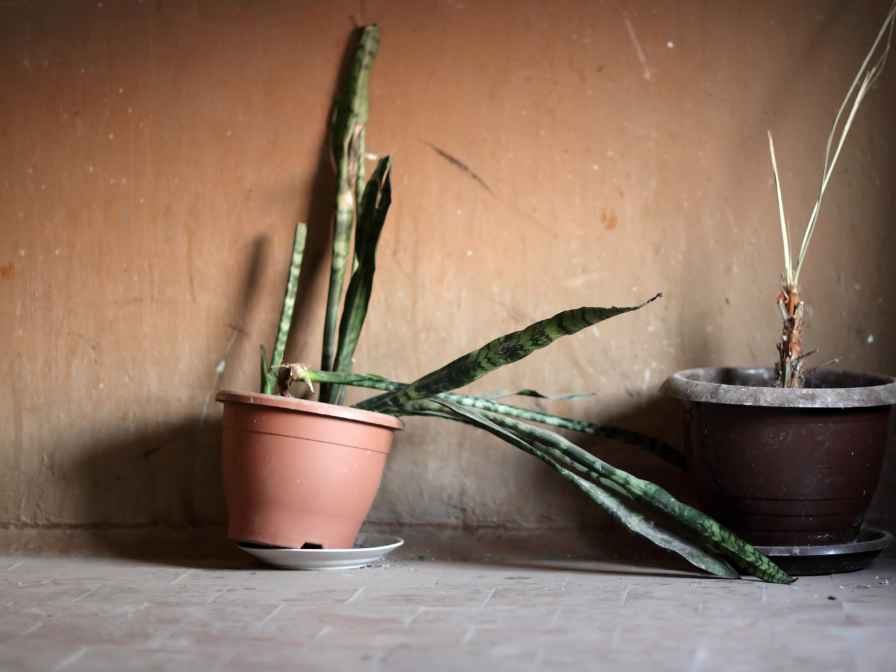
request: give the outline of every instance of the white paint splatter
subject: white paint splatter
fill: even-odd
[[[215,368],[215,379],[212,388],[206,397],[204,401],[200,418],[200,426],[204,425],[211,400],[218,388],[219,383],[226,367],[226,361],[229,354],[239,335],[239,331],[234,328],[230,337],[227,343],[222,357],[219,361]]]
[[[638,39],[633,26],[628,17],[624,17],[624,21],[631,41],[636,53],[638,59],[642,67],[642,75],[646,81],[650,81],[652,78],[652,73],[647,61],[646,55]]]

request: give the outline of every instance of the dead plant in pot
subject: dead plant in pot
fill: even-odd
[[[371,505],[399,417],[418,416],[454,421],[484,430],[547,464],[627,528],[713,574],[734,579],[744,572],[772,582],[789,582],[791,578],[761,553],[705,514],[675,499],[663,488],[616,468],[552,430],[560,429],[621,441],[683,468],[682,456],[664,442],[628,430],[555,415],[512,404],[499,397],[460,394],[456,390],[559,339],[610,318],[642,308],[660,296],[631,307],[583,307],[565,311],[498,338],[407,384],[378,375],[353,372],[353,356],[366,316],[373,285],[377,246],[391,200],[391,159],[383,157],[362,190],[366,108],[366,80],[378,39],[376,26],[365,27],[346,90],[336,103],[332,138],[338,188],[329,292],[324,329],[323,361],[319,369],[283,361],[304,251],[305,227],[298,226],[274,348],[269,360],[262,350],[261,393],[220,392],[218,399],[224,402],[223,464],[229,515],[228,533],[237,540],[297,548],[309,543],[328,548],[350,547]],[[342,405],[344,386],[368,388],[381,392],[351,407]],[[317,402],[291,396],[293,388],[320,390]],[[342,297],[343,276],[347,268],[353,268],[344,301]],[[532,390],[522,390],[513,396],[543,396]],[[350,241],[354,232],[354,259],[349,261]]]
[[[896,403],[896,386],[892,377],[806,366],[814,350],[806,350],[803,341],[805,304],[801,294],[800,279],[820,217],[823,199],[861,105],[882,73],[890,49],[896,18],[896,3],[892,4],[837,113],[826,145],[820,186],[796,255],[792,254],[779,170],[771,131],[768,140],[784,253],[783,284],[776,300],[783,324],[775,366],[763,369],[711,368],[680,371],[667,381],[665,391],[688,402],[690,458],[709,511],[753,543],[788,549],[774,552],[785,557],[797,546],[802,556],[818,553],[843,554],[843,568],[854,568],[848,557],[857,544],[873,538],[885,544],[886,534],[873,531],[858,541],[864,516],[878,483],[887,441],[892,404]],[[823,564],[814,566],[827,571],[839,565]]]

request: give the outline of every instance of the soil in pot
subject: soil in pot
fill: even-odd
[[[351,548],[376,495],[395,431],[401,428],[401,422],[392,416],[341,406],[270,395],[220,392],[216,399],[224,403],[222,461],[225,494],[228,512],[228,536],[235,541],[293,548]]]
[[[896,397],[896,385],[893,378],[822,369],[808,376],[805,389],[775,388],[772,369],[705,368],[678,372],[665,383],[664,391],[687,402],[687,449],[692,472],[708,513],[752,543],[765,546],[794,546],[845,543],[857,539],[863,520],[878,483],[892,423],[892,410]]]

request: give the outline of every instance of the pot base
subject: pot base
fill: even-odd
[[[865,526],[855,541],[842,544],[802,546],[757,546],[757,549],[767,555],[786,572],[792,575],[819,575],[850,572],[867,568],[880,553],[891,545],[894,536],[887,531]]]
[[[285,548],[261,544],[239,543],[238,547],[264,563],[284,569],[305,570],[341,570],[362,568],[379,562],[388,554],[402,545],[405,541],[399,537],[388,535],[370,534],[360,533],[352,548],[311,549],[303,548]]]

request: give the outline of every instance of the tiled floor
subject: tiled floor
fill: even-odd
[[[462,670],[690,670],[896,670],[896,559],[880,559],[871,570],[851,574],[802,578],[792,586],[771,586],[752,581],[722,581],[671,571],[654,571],[587,562],[501,563],[447,562],[406,555],[383,566],[345,572],[292,572],[267,569],[242,561],[229,568],[102,558],[31,555],[0,555],[0,670],[98,671],[153,670],[353,670],[413,671]]]

